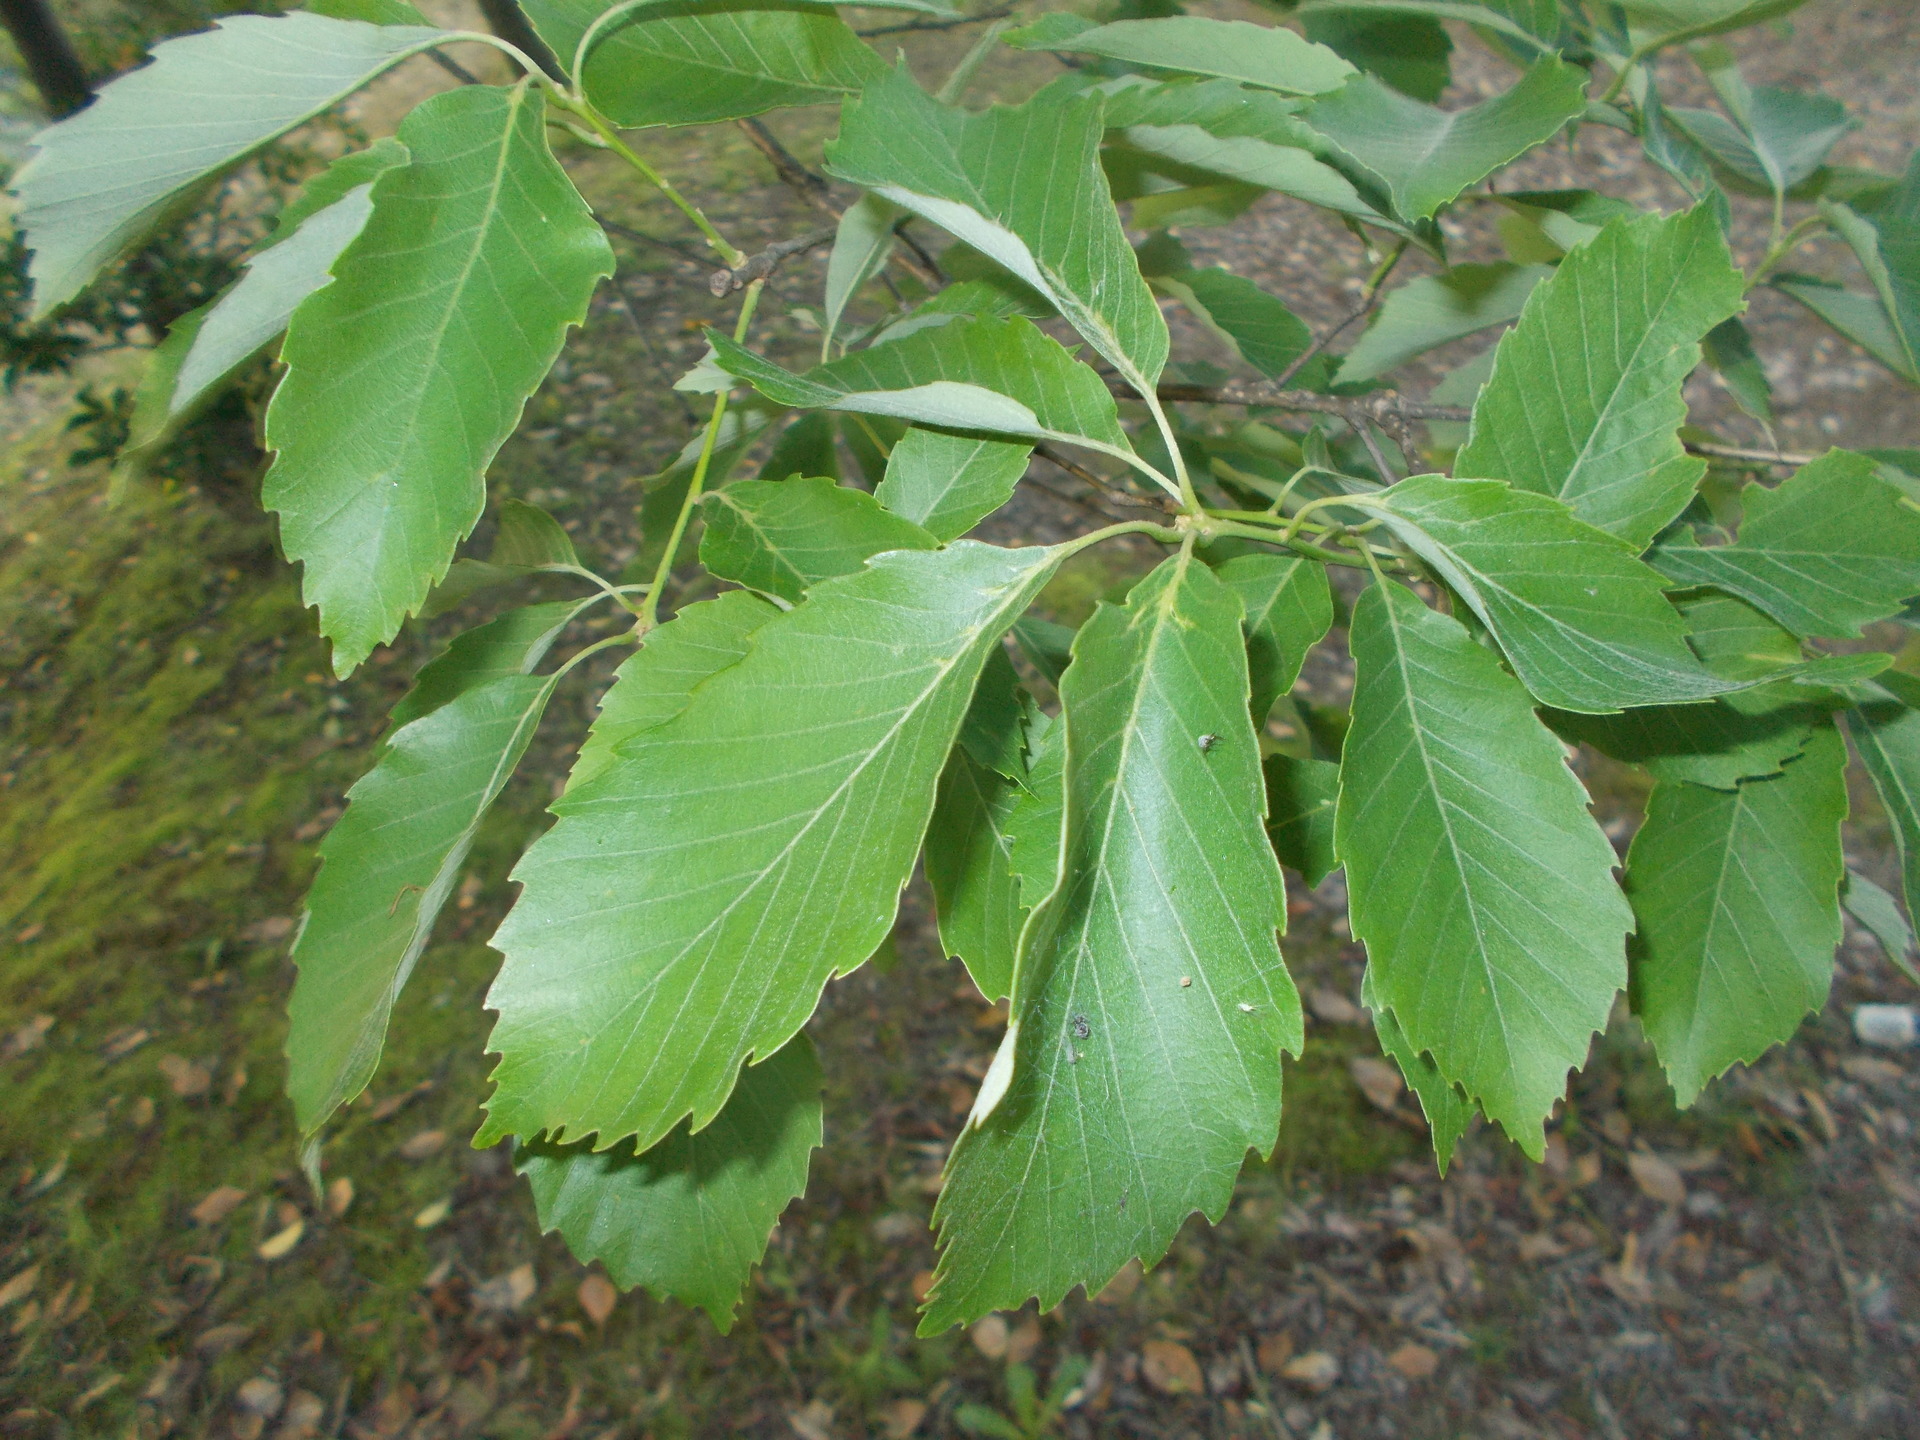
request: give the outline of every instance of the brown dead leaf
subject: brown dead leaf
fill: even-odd
[[[1631,1232],[1627,1237],[1619,1260],[1616,1264],[1603,1266],[1599,1272],[1602,1283],[1619,1299],[1631,1304],[1650,1304],[1653,1299],[1652,1287],[1639,1248],[1640,1236]]]
[[[1292,1358],[1280,1370],[1281,1377],[1291,1383],[1314,1393],[1325,1392],[1338,1380],[1341,1369],[1338,1359],[1326,1351],[1310,1351]]]
[[[1096,1303],[1107,1305],[1121,1304],[1130,1298],[1140,1286],[1144,1270],[1138,1259],[1130,1259],[1094,1297]]]
[[[176,1096],[185,1099],[197,1098],[207,1093],[212,1083],[212,1073],[204,1066],[176,1054],[169,1053],[158,1057],[157,1068]]]
[[[1830,1144],[1839,1139],[1839,1129],[1831,1110],[1821,1092],[1811,1087],[1803,1087],[1800,1092],[1807,1103],[1808,1109],[1824,1142]]]
[[[270,1419],[279,1413],[284,1401],[284,1389],[278,1382],[267,1376],[256,1376],[242,1383],[234,1397],[235,1406],[243,1411]]]
[[[983,1355],[990,1359],[1000,1359],[1007,1353],[1010,1331],[1005,1321],[999,1314],[990,1314],[978,1321],[971,1327],[969,1334],[974,1347]]]
[[[799,1410],[788,1412],[787,1419],[792,1430],[804,1440],[835,1440],[831,1425],[833,1417],[833,1408],[820,1400],[815,1399]]]
[[[1522,1236],[1517,1247],[1520,1260],[1533,1263],[1557,1258],[1567,1253],[1566,1247],[1549,1232],[1542,1231]]]
[[[215,1358],[230,1352],[245,1342],[254,1332],[254,1326],[237,1323],[226,1323],[211,1327],[198,1335],[193,1342],[193,1349],[198,1353],[209,1358]]]
[[[1307,1000],[1308,1005],[1315,1017],[1329,1024],[1355,1026],[1362,1025],[1366,1019],[1365,1012],[1351,1000],[1339,992],[1326,987],[1318,987],[1308,992]]]
[[[1890,1088],[1897,1086],[1904,1080],[1907,1071],[1899,1064],[1877,1057],[1858,1055],[1845,1058],[1841,1063],[1841,1068],[1850,1078],[1875,1087]]]
[[[1426,1346],[1410,1342],[1401,1345],[1388,1356],[1388,1364],[1406,1379],[1415,1381],[1429,1378],[1437,1371],[1439,1360],[1438,1353]]]
[[[1197,1394],[1204,1389],[1204,1377],[1197,1359],[1187,1347],[1172,1340],[1156,1339],[1145,1342],[1141,1349],[1141,1374],[1150,1388],[1163,1395]]]
[[[194,1222],[203,1226],[212,1226],[221,1223],[247,1198],[248,1192],[232,1185],[221,1185],[209,1192],[197,1203],[189,1213]]]
[[[1007,1339],[1006,1358],[1009,1363],[1026,1363],[1041,1345],[1042,1335],[1038,1319],[1029,1315],[1013,1328]]]
[[[256,1252],[260,1259],[271,1262],[284,1257],[296,1247],[304,1233],[304,1220],[297,1218],[256,1247]]]
[[[472,1300],[476,1308],[506,1313],[520,1310],[533,1296],[537,1287],[536,1274],[532,1263],[525,1263],[497,1275],[475,1287],[472,1293]]]
[[[1679,1171],[1665,1159],[1648,1151],[1635,1151],[1627,1156],[1627,1168],[1643,1194],[1661,1204],[1676,1205],[1684,1203],[1687,1192],[1685,1182]]]
[[[1393,1112],[1404,1088],[1404,1081],[1397,1067],[1388,1061],[1372,1057],[1360,1056],[1348,1060],[1349,1073],[1371,1104],[1383,1111]]]
[[[1278,1333],[1264,1336],[1259,1340],[1256,1350],[1256,1356],[1260,1369],[1269,1374],[1278,1375],[1295,1351],[1294,1337],[1290,1331],[1283,1331]]]
[[[350,1177],[341,1176],[328,1183],[325,1194],[325,1206],[327,1214],[334,1219],[342,1218],[352,1205],[355,1195],[355,1187]]]
[[[890,1440],[906,1440],[915,1433],[929,1408],[925,1402],[913,1399],[901,1399],[888,1404],[882,1411],[884,1435]]]
[[[447,1135],[444,1130],[431,1129],[417,1132],[397,1147],[397,1153],[401,1158],[411,1162],[419,1162],[436,1156],[446,1145]]]
[[[39,1048],[55,1022],[53,1015],[43,1013],[36,1015],[13,1031],[0,1051],[0,1056],[9,1059],[17,1058]]]
[[[613,1312],[618,1300],[618,1291],[607,1277],[596,1272],[588,1274],[581,1282],[575,1295],[582,1309],[596,1327],[603,1326]]]
[[[1573,1188],[1582,1188],[1595,1182],[1600,1178],[1602,1171],[1601,1156],[1596,1152],[1590,1151],[1576,1157],[1573,1161],[1570,1174]]]
[[[153,1120],[155,1113],[155,1106],[151,1096],[141,1095],[134,1100],[129,1112],[129,1123],[137,1130],[145,1129]]]
[[[296,921],[291,917],[277,916],[265,918],[247,927],[242,933],[242,938],[253,943],[275,943],[283,940],[293,933]]]
[[[931,1292],[936,1274],[930,1270],[922,1270],[914,1274],[910,1281],[910,1290],[917,1303],[923,1303]]]
[[[1728,1297],[1750,1306],[1759,1304],[1771,1295],[1780,1277],[1780,1269],[1770,1262],[1744,1269],[1734,1281],[1722,1288],[1722,1293]]]
[[[32,1293],[40,1276],[40,1266],[34,1264],[16,1273],[0,1286],[0,1310],[23,1299]]]
[[[152,1039],[151,1032],[143,1028],[124,1026],[111,1031],[102,1044],[102,1055],[109,1060],[118,1060]]]

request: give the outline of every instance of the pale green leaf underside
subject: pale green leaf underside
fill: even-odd
[[[1391,192],[1396,213],[1407,222],[1427,219],[1471,185],[1555,134],[1569,121],[1584,113],[1587,72],[1551,56],[1536,62],[1510,91],[1462,111],[1445,112],[1404,95],[1366,74],[1353,77],[1342,89],[1320,99],[1305,113],[1305,120],[1354,161],[1381,179]]]
[[[1355,607],[1350,639],[1357,669],[1352,724],[1345,740],[1336,837],[1349,882],[1353,930],[1367,945],[1376,990],[1410,1040],[1533,1157],[1544,1150],[1543,1122],[1626,980],[1624,940],[1633,918],[1612,877],[1614,851],[1587,810],[1587,796],[1566,766],[1561,744],[1534,717],[1530,696],[1457,622],[1427,609],[1403,586],[1370,586]]]
[[[702,500],[706,526],[700,548],[701,561],[711,573],[796,605],[817,582],[859,570],[870,556],[887,550],[936,548],[938,541],[921,527],[884,509],[871,494],[818,477],[777,481],[741,481]]]
[[[1892,894],[1857,872],[1849,870],[1840,887],[1841,902],[1848,914],[1875,937],[1888,959],[1916,984],[1920,986],[1920,968],[1916,968],[1912,957],[1915,945],[1914,932]]]
[[[1743,309],[1743,282],[1707,206],[1678,215],[1612,221],[1589,243],[1574,250],[1529,297],[1519,322],[1500,342],[1493,372],[1475,407],[1471,436],[1455,461],[1456,476],[1497,479],[1563,500],[1587,523],[1620,536],[1640,551],[1685,507],[1706,465],[1686,455],[1676,432],[1687,414],[1680,387],[1700,360],[1700,341],[1714,326]]]
[[[1855,637],[1864,625],[1896,613],[1907,598],[1920,593],[1920,511],[1880,477],[1876,460],[1836,449],[1814,460],[1773,490],[1753,485],[1742,493],[1743,519],[1734,544],[1709,548],[1684,544],[1662,545],[1650,558],[1676,584],[1713,586],[1745,599],[1800,636]]]
[[[778,1050],[811,1015],[826,981],[863,963],[888,932],[929,817],[937,782],[988,653],[1061,562],[1060,549],[1002,550],[962,540],[941,551],[892,551],[859,572],[815,586],[805,603],[760,627],[745,658],[693,688],[689,705],[665,724],[628,736],[599,773],[554,804],[559,819],[515,868],[522,895],[493,942],[506,958],[486,1003],[500,1015],[488,1047],[500,1056],[483,1135],[532,1134],[652,1144],[690,1112],[698,1129],[720,1109],[744,1060]]]
[[[1031,445],[916,428],[910,429],[889,453],[885,477],[873,494],[891,512],[915,522],[943,542],[962,536],[1009,499],[1027,468]]]
[[[1168,357],[1168,331],[1119,223],[1098,154],[1102,133],[1100,100],[1050,87],[1018,107],[997,107],[976,115],[940,104],[925,94],[902,69],[877,80],[843,109],[840,134],[827,148],[829,170],[946,229],[1046,296],[1081,335],[1143,393],[1150,393]]]
[[[447,32],[423,27],[381,27],[297,12],[277,18],[241,16],[219,20],[216,29],[156,45],[151,63],[106,86],[88,108],[36,135],[34,156],[15,178],[13,188],[20,201],[19,223],[34,254],[30,263],[37,316],[72,298],[105,266],[140,240],[197,181],[210,176],[326,109],[402,59],[436,44]]]
[[[810,1040],[802,1034],[765,1062],[743,1070],[735,1090],[709,1126],[691,1135],[684,1125],[642,1154],[623,1146],[596,1152],[587,1144],[556,1145],[540,1140],[519,1147],[514,1166],[530,1183],[542,1231],[558,1231],[580,1263],[599,1261],[622,1289],[637,1286],[705,1308],[722,1335],[730,1330],[741,1294],[783,1210],[804,1192],[812,1151],[823,1143],[822,1074]]]
[[[1786,1039],[1825,1001],[1841,930],[1838,891],[1844,872],[1839,830],[1847,812],[1845,744],[1831,726],[1823,726],[1778,777],[1746,781],[1731,791],[1664,782],[1656,786],[1629,853],[1625,884],[1638,922],[1631,966],[1634,1007],[1682,1105],[1690,1104],[1708,1082],[1736,1062],[1749,1062]]]
[[[372,213],[371,186],[364,185],[312,216],[285,240],[251,258],[241,279],[210,308],[177,375],[169,409],[174,416],[185,412],[241,365],[278,336],[301,301],[330,280],[330,268],[343,249],[358,235]]]
[[[1902,865],[1903,890],[1910,915],[1920,903],[1920,682],[1898,672],[1888,672],[1875,681],[1887,698],[1863,704],[1846,715],[1847,729],[1886,812]]]
[[[1523,683],[1544,705],[1598,714],[1632,706],[1698,701],[1737,687],[1704,669],[1685,644],[1685,623],[1665,598],[1663,579],[1617,539],[1577,520],[1563,503],[1494,481],[1458,480],[1434,475],[1409,478],[1376,497],[1391,531],[1434,569],[1494,633]]]
[[[349,791],[347,810],[321,846],[322,866],[307,900],[307,914],[292,956],[299,971],[290,1009],[288,1089],[302,1133],[313,1134],[336,1109],[363,1090],[377,1066],[391,1010],[430,934],[439,911],[455,883],[480,821],[523,755],[553,687],[551,678],[511,673],[466,691],[395,733],[376,767]]]
[[[1220,78],[1290,94],[1306,95],[1335,90],[1355,73],[1353,66],[1327,47],[1307,41],[1297,32],[1281,27],[1182,15],[1138,20],[1124,20],[1052,36],[1039,26],[1031,41],[1016,33],[1008,38],[1014,46],[1095,55],[1152,68]]]
[[[1132,1257],[1156,1262],[1191,1212],[1220,1218],[1248,1150],[1270,1152],[1279,1131],[1282,1048],[1298,1051],[1302,1035],[1299,1004],[1275,941],[1285,917],[1282,878],[1261,830],[1263,799],[1257,744],[1249,717],[1238,599],[1209,570],[1182,554],[1136,585],[1125,608],[1103,607],[1081,631],[1063,685],[1066,771],[1063,878],[1026,924],[1013,986],[1012,1075],[1003,1099],[957,1143],[936,1212],[943,1252],[920,1330],[928,1334],[1034,1296],[1048,1309],[1076,1284],[1097,1291]]]
[[[885,71],[880,58],[829,7],[757,0],[749,5],[672,6],[673,14],[648,15],[643,9],[603,33],[585,67],[585,89],[596,106],[621,128],[707,123],[749,116],[775,108],[835,101]],[[569,68],[586,27],[610,7],[610,0],[521,0],[532,22]]]
[[[267,414],[267,439],[278,456],[264,483],[263,502],[280,514],[284,552],[304,567],[303,596],[320,610],[320,629],[334,641],[334,668],[346,674],[417,610],[484,508],[484,473],[557,354],[568,327],[582,322],[595,283],[613,269],[605,235],[547,148],[543,103],[537,89],[470,86],[431,97],[410,114],[398,133],[414,159],[375,182],[373,216],[332,266],[336,279],[310,296],[294,313],[281,354],[287,370]]]
[[[876,196],[863,196],[842,214],[828,262],[824,296],[824,344],[830,344],[851,297],[884,267],[895,246],[894,226],[904,212]]]
[[[1438,275],[1418,278],[1387,294],[1370,326],[1343,359],[1334,380],[1341,384],[1355,384],[1376,378],[1434,347],[1517,318],[1536,284],[1553,273],[1549,265],[1463,264]]]
[[[1920,386],[1920,375],[1878,297],[1849,290],[1839,285],[1805,276],[1777,276],[1768,282],[1771,287],[1797,300],[1844,337],[1861,347],[1900,377]]]

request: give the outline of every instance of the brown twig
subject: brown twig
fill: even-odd
[[[681,259],[703,267],[710,263],[710,256],[678,242],[661,238],[600,216],[599,221],[603,229],[618,237],[664,250]]]
[[[1093,489],[1111,504],[1131,509],[1151,509],[1171,514],[1179,513],[1179,506],[1169,498],[1148,497],[1133,494],[1118,488],[1096,473],[1049,446],[1042,444],[1034,446],[1034,454]]]
[[[768,278],[785,261],[808,252],[832,241],[836,233],[835,227],[823,227],[800,237],[775,243],[748,257],[737,266],[714,271],[708,278],[708,289],[717,298],[742,290],[750,283]]]
[[[975,15],[962,16],[944,20],[926,20],[905,22],[858,31],[859,36],[869,38],[899,33],[928,31],[943,31],[963,26],[1006,18],[1013,13],[1012,7],[1001,7]]]
[[[1467,421],[1472,415],[1468,408],[1411,400],[1390,389],[1359,396],[1341,397],[1314,391],[1284,388],[1278,381],[1231,381],[1218,386],[1167,384],[1157,388],[1161,401],[1251,406],[1333,415],[1353,423],[1362,421],[1384,427],[1405,420],[1436,420]],[[1132,391],[1121,382],[1111,385],[1116,395],[1132,395]]]

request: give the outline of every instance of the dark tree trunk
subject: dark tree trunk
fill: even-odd
[[[91,97],[91,85],[67,34],[45,0],[0,0],[0,22],[8,31],[46,105],[55,118],[62,118],[83,108]]]
[[[516,0],[478,0],[490,28],[495,35],[520,49],[556,79],[565,79],[563,71],[552,51],[536,32]]]

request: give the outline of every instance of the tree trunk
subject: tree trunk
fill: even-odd
[[[479,0],[480,7],[490,28],[495,35],[520,49],[556,79],[564,80],[564,73],[551,48],[540,38],[516,0]]]
[[[73,114],[87,104],[92,94],[90,83],[67,34],[45,0],[0,0],[0,22],[7,29],[50,113],[57,119]]]

